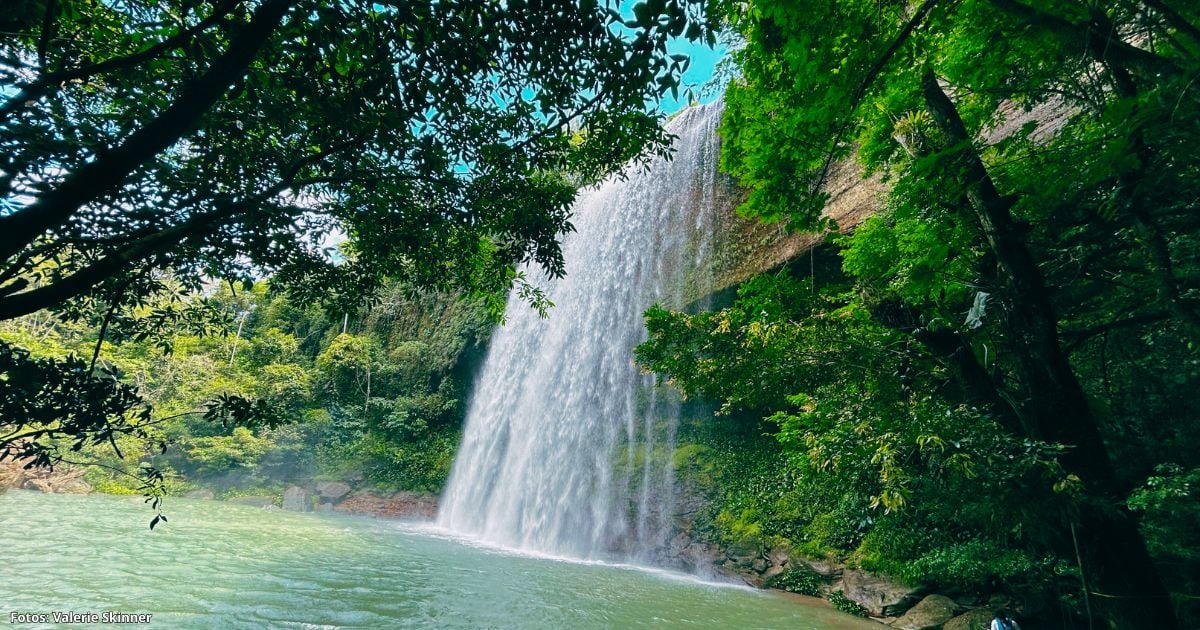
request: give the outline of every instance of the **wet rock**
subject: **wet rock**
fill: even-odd
[[[961,593],[954,597],[954,599],[962,608],[973,608],[983,606],[986,604],[986,598],[982,595],[975,593]]]
[[[763,581],[759,574],[760,572],[755,565],[762,566],[765,570],[765,562],[757,554],[737,555],[731,555],[727,554],[726,559],[721,566],[727,571],[733,574],[737,574],[750,583],[757,586]]]
[[[198,489],[187,492],[184,497],[189,499],[208,500],[213,500],[215,497],[214,491],[207,489]]]
[[[324,481],[316,484],[316,491],[319,496],[323,498],[335,501],[347,495],[351,490],[351,486],[343,482]]]
[[[987,609],[975,609],[954,617],[948,621],[942,626],[943,630],[987,630],[993,617],[992,611]]]
[[[717,567],[719,574],[732,579],[739,580],[752,587],[757,588],[763,588],[765,585],[765,579],[756,573],[746,571],[746,567],[735,564],[732,560],[726,560]]]
[[[437,495],[413,492],[399,492],[389,496],[381,496],[368,492],[361,491],[353,493],[332,508],[340,512],[384,518],[409,519],[433,519],[437,514],[438,500]]]
[[[282,506],[284,510],[295,512],[305,512],[310,510],[308,498],[308,491],[301,487],[297,486],[290,486],[284,493]]]
[[[671,555],[678,555],[684,551],[691,542],[691,539],[687,531],[679,531],[670,541],[668,545],[668,550]]]
[[[847,598],[860,604],[873,616],[898,616],[905,612],[920,600],[921,588],[907,586],[897,581],[858,570],[846,569],[842,577],[842,588]]]
[[[251,495],[232,498],[227,502],[235,504],[261,508],[270,508],[274,507],[274,497],[268,496],[259,496]]]
[[[713,566],[719,560],[720,552],[716,546],[702,543],[690,543],[675,555],[684,569],[688,571],[699,572],[711,571]]]
[[[751,565],[751,569],[758,573],[762,573],[766,570],[768,565],[766,560],[760,557],[752,560]]]
[[[1008,595],[1000,593],[991,595],[988,600],[988,607],[993,609],[1000,608],[1011,608],[1015,601]]]
[[[889,624],[900,630],[940,630],[945,623],[952,619],[959,610],[959,606],[952,600],[946,596],[934,594],[927,596],[910,609],[902,616]]]

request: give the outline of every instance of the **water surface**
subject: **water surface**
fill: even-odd
[[[841,614],[824,606],[770,593],[703,583],[687,577],[593,563],[573,563],[519,555],[472,545],[395,522],[331,515],[296,514],[209,501],[168,500],[165,506],[170,521],[151,532],[146,528],[152,513],[135,497],[45,495],[37,492],[11,490],[0,495],[0,545],[6,560],[0,583],[0,621],[7,623],[9,612],[92,611],[151,612],[151,627],[182,628],[727,628],[854,629],[880,626]]]

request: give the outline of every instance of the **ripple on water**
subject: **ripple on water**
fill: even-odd
[[[176,628],[259,628],[263,626],[305,628],[647,628],[754,628],[847,629],[878,627],[822,607],[807,606],[757,592],[709,585],[625,566],[556,561],[482,548],[393,523],[326,515],[299,515],[210,502],[170,499],[165,506],[171,522],[151,533],[145,525],[152,514],[138,502],[103,496],[71,497],[12,491],[0,495],[0,546],[15,563],[0,581],[0,602],[15,610],[108,610],[154,613],[156,626]]]

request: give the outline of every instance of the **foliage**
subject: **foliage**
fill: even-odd
[[[182,443],[181,447],[189,464],[202,474],[239,468],[254,468],[269,446],[269,439],[256,436],[246,427],[236,427],[229,436],[205,436],[192,438]]]
[[[1145,518],[1144,536],[1122,506],[1129,491],[1165,462],[1194,467],[1196,423],[1181,382],[1195,382],[1200,313],[1200,226],[1194,212],[1200,161],[1193,149],[1200,126],[1200,98],[1190,85],[1200,63],[1200,16],[1192,6],[1150,1],[1024,3],[1019,0],[784,2],[722,2],[723,15],[745,44],[733,53],[740,75],[729,84],[721,164],[750,189],[743,214],[817,232],[834,227],[822,214],[835,165],[852,159],[887,184],[877,214],[835,241],[851,286],[831,304],[796,308],[794,321],[751,321],[736,310],[685,318],[651,311],[652,349],[640,357],[649,368],[667,373],[687,392],[774,414],[787,449],[804,451],[810,466],[844,471],[847,495],[868,498],[884,515],[863,539],[864,557],[889,558],[972,579],[1024,580],[1031,573],[1070,575],[1043,557],[1074,559],[1076,543],[1091,587],[1118,598],[1092,602],[1110,625],[1180,626],[1164,605],[1169,590],[1196,583],[1188,565],[1154,564],[1164,513]],[[964,502],[969,521],[993,513],[970,533],[945,522],[941,501]],[[891,517],[905,514],[921,540],[907,542]],[[860,370],[842,366],[859,358]]]
[[[668,138],[644,106],[677,86],[687,60],[666,56],[668,37],[711,38],[698,1],[643,2],[630,21],[595,1],[564,7],[533,4],[325,2],[294,0],[97,4],[81,0],[50,2],[29,0],[0,34],[0,77],[11,86],[0,106],[5,242],[0,313],[6,319],[82,297],[128,307],[161,288],[153,270],[166,270],[193,290],[206,276],[245,280],[265,270],[298,295],[352,309],[385,277],[400,278],[414,286],[504,289],[518,279],[512,266],[532,260],[553,273],[563,272],[556,237],[570,230],[567,213],[575,191],[564,175],[589,183],[648,152],[663,152]],[[321,240],[335,229],[349,234],[351,244],[340,264],[322,251]]]
[[[366,476],[365,483],[393,490],[439,491],[448,476],[462,415],[462,393],[471,374],[469,362],[489,333],[492,321],[483,302],[452,294],[428,294],[389,285],[390,302],[363,318],[330,318],[318,309],[297,309],[287,296],[262,284],[236,294],[226,288],[202,299],[219,308],[247,313],[239,331],[225,338],[179,334],[169,338],[173,353],[162,355],[155,340],[130,338],[107,342],[96,366],[109,376],[93,382],[139,391],[144,417],[130,420],[130,434],[115,432],[113,441],[89,442],[61,461],[92,466],[86,478],[98,491],[125,494],[145,491],[138,477],[146,466],[163,473],[159,493],[177,493],[204,486],[224,495],[275,493],[290,483],[322,476]],[[98,332],[82,324],[68,324],[49,316],[33,316],[0,324],[0,340],[31,348],[20,367],[58,360],[92,349]],[[28,368],[12,381],[18,384],[38,375]],[[366,405],[366,372],[371,371],[370,405]],[[261,417],[263,421],[247,424],[245,418]]]
[[[829,594],[828,599],[836,609],[845,613],[861,617],[868,617],[868,611],[856,602],[847,598],[841,590],[834,590]]]
[[[1196,499],[1196,489],[1200,482],[1200,468],[1185,469],[1177,464],[1161,464],[1142,486],[1136,489],[1129,498],[1129,506],[1142,515],[1143,525],[1151,551],[1166,564],[1173,566],[1196,566],[1200,561],[1200,534],[1196,530],[1195,524],[1200,518],[1200,503]],[[1180,592],[1195,593],[1200,580],[1185,573],[1181,578],[1187,581],[1180,585]]]
[[[816,294],[785,271],[745,283],[731,305],[719,311],[690,314],[651,309],[646,316],[651,338],[635,350],[642,364],[669,377],[676,387],[721,404],[718,413],[741,418],[766,417],[741,437],[731,428],[681,432],[681,439],[704,447],[697,458],[715,488],[717,512],[710,518],[718,539],[730,544],[785,541],[811,555],[837,554],[913,581],[970,592],[1002,584],[1015,591],[1030,589],[1043,565],[1033,549],[1044,541],[1041,525],[1050,492],[1030,493],[1029,487],[1047,487],[1064,476],[1057,462],[1061,448],[1034,440],[1013,437],[977,409],[953,397],[927,395],[946,378],[935,359],[916,344],[875,321],[835,282]],[[1008,500],[1022,505],[997,512]]]
[[[21,0],[0,22],[0,191],[0,321],[49,311],[66,323],[98,328],[95,357],[108,341],[150,341],[169,353],[179,334],[204,335],[241,326],[248,313],[196,297],[215,280],[248,289],[263,276],[301,305],[319,304],[345,317],[370,309],[388,279],[416,290],[463,291],[485,301],[492,318],[500,318],[510,287],[541,311],[550,301],[516,269],[526,262],[554,276],[564,272],[558,239],[573,229],[568,216],[579,185],[593,183],[632,160],[665,154],[670,139],[647,104],[677,88],[688,59],[666,54],[668,39],[712,40],[712,27],[699,0],[670,0],[639,4],[632,20],[601,3],[376,2],[372,0],[236,0],[97,3],[90,0]],[[94,443],[133,430],[123,414],[152,414],[110,377],[60,356],[21,369],[44,384],[12,391],[17,398],[41,394],[39,413],[89,413],[86,424],[67,418],[53,433]],[[249,425],[280,417],[278,406],[251,400],[253,394],[292,396],[307,386],[297,373],[275,368],[273,384],[217,399],[210,419]],[[43,467],[57,457],[47,433],[29,434],[15,397],[2,410],[2,434],[25,437],[19,456]],[[252,362],[286,364],[303,340],[266,332],[248,349]],[[28,362],[6,344],[7,374]],[[236,336],[229,351],[232,369],[239,341]]]
[[[766,587],[779,589],[794,593],[810,596],[819,596],[824,581],[817,573],[803,569],[789,569],[767,580],[765,584]]]

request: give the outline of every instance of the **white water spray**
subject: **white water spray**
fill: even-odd
[[[463,439],[440,510],[439,525],[455,532],[507,547],[582,558],[641,557],[664,540],[672,510],[672,453],[678,404],[655,391],[653,377],[639,373],[631,351],[645,336],[642,312],[655,302],[681,308],[684,295],[701,295],[715,227],[719,189],[726,184],[717,176],[719,104],[689,108],[667,126],[677,137],[673,160],[656,159],[647,170],[634,169],[581,194],[574,208],[575,231],[563,243],[568,276],[538,281],[556,304],[545,321],[515,295],[509,298],[508,323],[495,332],[469,407]]]

